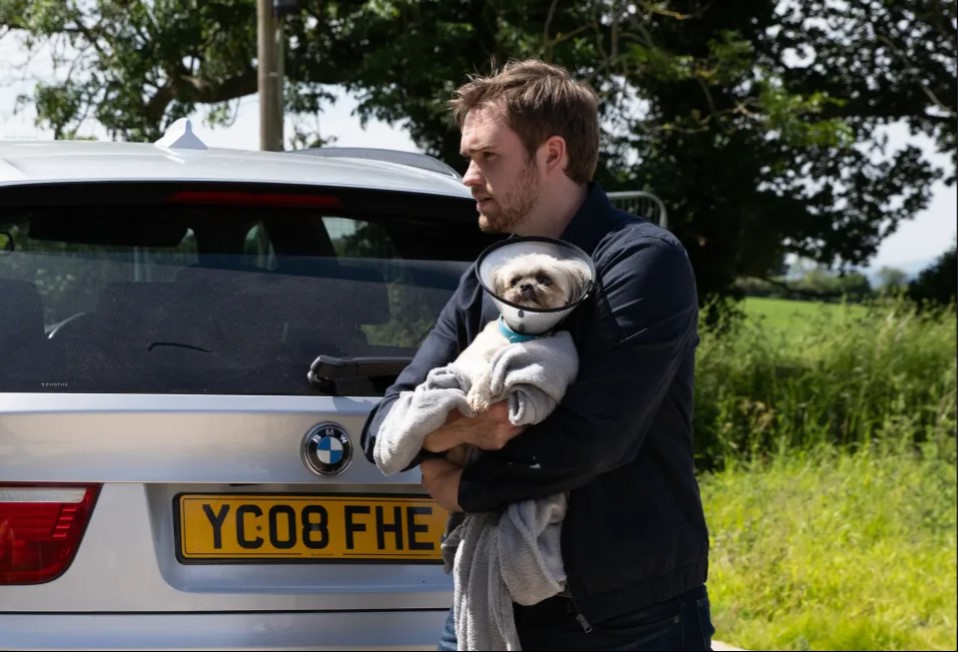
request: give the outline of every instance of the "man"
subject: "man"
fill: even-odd
[[[461,152],[470,162],[463,181],[477,201],[480,229],[491,232],[556,237],[579,246],[592,256],[597,272],[596,291],[561,324],[572,334],[579,353],[579,374],[559,406],[546,420],[523,431],[509,424],[504,402],[473,418],[451,413],[445,425],[426,437],[421,465],[423,487],[447,510],[471,512],[498,510],[508,503],[568,492],[568,509],[562,527],[562,555],[568,591],[533,606],[514,605],[516,626],[523,649],[682,649],[709,649],[712,632],[706,588],[708,535],[693,465],[692,406],[698,307],[693,273],[684,249],[670,232],[613,208],[602,189],[591,181],[597,164],[599,132],[596,97],[588,87],[574,81],[564,69],[533,60],[507,64],[497,75],[474,78],[458,90],[451,104],[461,130]],[[420,349],[368,420],[362,441],[370,460],[377,430],[399,393],[416,387],[432,368],[450,363],[498,312],[469,271]],[[464,442],[486,451],[464,469],[437,455]],[[456,649],[452,612],[439,649]]]

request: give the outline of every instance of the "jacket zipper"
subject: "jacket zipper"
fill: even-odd
[[[588,634],[593,631],[593,627],[582,613],[577,604],[573,594],[569,590],[569,597],[575,610],[575,618],[583,629],[584,633]]]

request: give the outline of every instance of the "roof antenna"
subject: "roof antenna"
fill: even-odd
[[[180,118],[170,125],[163,136],[154,143],[155,147],[174,150],[208,150],[207,146],[203,143],[201,139],[193,133],[191,123],[188,118]]]

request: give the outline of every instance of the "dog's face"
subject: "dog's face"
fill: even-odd
[[[533,253],[514,257],[492,272],[493,289],[497,296],[511,303],[532,309],[550,309],[562,307],[578,299],[585,291],[590,275],[588,266],[577,260],[560,260],[546,254]]]

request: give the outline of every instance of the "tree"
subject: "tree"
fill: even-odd
[[[879,269],[877,274],[879,281],[879,289],[884,293],[890,293],[895,292],[907,286],[907,274],[901,269],[885,266]]]
[[[935,172],[915,147],[888,153],[877,127],[902,119],[936,137],[942,150],[953,152],[954,144],[954,23],[954,7],[939,3],[887,3],[861,1],[848,3],[794,2],[785,4],[755,1],[738,4],[734,13],[703,2],[669,3],[682,6],[686,20],[670,20],[653,14],[647,31],[655,36],[655,45],[626,56],[620,69],[635,61],[652,70],[665,66],[666,73],[635,78],[651,105],[645,119],[656,132],[647,138],[635,127],[626,131],[624,146],[637,149],[640,162],[623,179],[629,184],[652,188],[668,202],[670,221],[688,248],[704,290],[720,293],[729,279],[744,274],[762,276],[785,251],[838,267],[863,264],[898,223],[927,205]],[[943,109],[920,89],[916,75],[931,85],[931,94],[952,103]],[[877,30],[887,30],[900,57],[878,39]],[[661,51],[686,54],[661,61]]]
[[[958,248],[953,244],[951,248],[942,254],[934,264],[922,271],[916,279],[908,285],[908,296],[917,302],[954,306],[958,292]]]
[[[805,298],[830,299],[846,298],[855,301],[860,301],[868,297],[871,293],[870,283],[865,275],[856,271],[845,272],[836,274],[819,265],[808,270],[803,276],[792,283],[787,284],[790,296],[797,296]]]
[[[598,179],[609,189],[651,189],[666,201],[672,229],[689,249],[702,295],[728,293],[738,275],[767,276],[789,252],[841,269],[868,261],[884,238],[928,204],[932,182],[942,176],[914,145],[891,152],[882,127],[899,123],[934,140],[938,149],[956,157],[956,8],[950,0],[913,0],[907,3],[878,0],[742,0],[733,11],[711,1],[534,0],[303,0],[301,13],[287,18],[287,109],[315,113],[329,100],[329,85],[342,85],[358,97],[361,119],[378,118],[403,125],[423,150],[460,166],[457,131],[447,118],[444,102],[468,72],[488,72],[490,62],[533,55],[561,64],[591,83],[600,95],[605,139]],[[38,85],[34,98],[40,121],[61,136],[74,135],[85,116],[95,116],[116,138],[154,140],[171,121],[205,105],[213,122],[229,121],[229,101],[255,91],[255,0],[1,0],[0,27],[26,37],[29,49],[52,43],[54,52],[76,52],[68,75],[56,82]]]

